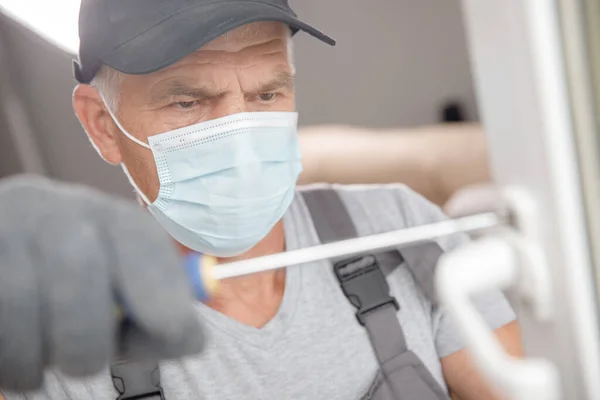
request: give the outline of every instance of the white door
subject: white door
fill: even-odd
[[[600,358],[598,308],[598,292],[600,257],[600,108],[600,4],[600,0],[463,0],[463,11],[482,120],[487,134],[494,177],[498,187],[524,193],[534,206],[532,223],[537,233],[530,244],[540,249],[551,295],[544,299],[515,300],[523,331],[527,359],[547,359],[555,369],[556,377],[546,371],[534,378],[536,364],[528,363],[532,369],[521,369],[524,363],[504,363],[504,371],[493,370],[488,362],[488,375],[508,385],[527,384],[538,378],[549,379],[546,391],[538,387],[530,399],[600,399]],[[491,358],[493,344],[471,337],[471,348],[482,350]],[[517,271],[516,276],[530,285],[541,284],[540,277]],[[509,388],[514,398],[526,398],[528,392]],[[549,311],[544,319],[538,310],[541,303]],[[510,279],[510,274],[497,279]],[[487,361],[480,357],[482,365]]]

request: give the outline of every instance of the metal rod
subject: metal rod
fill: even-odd
[[[382,251],[393,248],[399,248],[453,234],[471,232],[494,227],[499,225],[503,222],[503,218],[494,212],[489,212],[471,216],[447,220],[441,222],[407,228],[390,232],[355,238],[317,246],[245,260],[222,264],[212,270],[211,278],[217,280],[226,279],[306,263],[343,256],[350,256],[373,251]]]

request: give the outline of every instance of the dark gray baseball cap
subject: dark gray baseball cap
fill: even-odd
[[[83,0],[81,4],[79,24],[80,47],[78,60],[74,61],[74,77],[81,83],[89,83],[103,64],[129,74],[142,74],[154,72],[173,64],[204,45],[231,30],[249,23],[261,21],[277,21],[287,24],[295,34],[300,29],[333,46],[336,41],[320,31],[299,20],[289,5],[287,0]]]

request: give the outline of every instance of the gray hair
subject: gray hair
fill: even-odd
[[[112,112],[116,114],[120,105],[120,87],[124,77],[124,73],[106,65],[102,65],[98,72],[90,83],[101,95],[106,103],[106,105]],[[293,41],[290,33],[287,38],[287,50],[288,62],[291,67],[293,76],[295,73],[295,67],[293,53]]]
[[[111,67],[106,65],[102,65],[98,72],[89,84],[93,87],[100,93],[110,111],[116,113],[120,104],[120,89],[121,83],[124,77],[124,74]]]

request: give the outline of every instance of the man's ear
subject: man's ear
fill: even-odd
[[[106,162],[116,165],[122,162],[122,157],[119,146],[118,135],[118,130],[106,108],[98,91],[92,86],[85,84],[80,84],[75,89],[73,95],[73,107],[76,115],[90,139],[94,147],[99,154]]]

